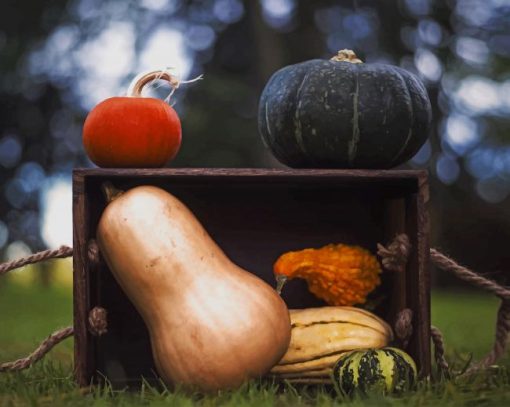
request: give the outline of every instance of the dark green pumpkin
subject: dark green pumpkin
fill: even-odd
[[[258,123],[260,132],[265,143],[279,161],[291,167],[300,168],[392,168],[410,159],[427,140],[431,119],[431,105],[425,88],[417,77],[405,70],[395,66],[380,64],[362,64],[351,51],[343,50],[332,60],[312,60],[285,67],[276,72],[269,80],[260,98]]]
[[[413,388],[416,383],[417,377],[417,372],[415,363],[409,355],[400,349],[389,347],[379,349],[372,349],[355,351],[347,353],[341,356],[335,365],[333,371],[333,378],[335,385],[342,395],[350,396],[356,393],[364,394],[376,392],[384,394],[395,393],[400,393],[406,390]]]

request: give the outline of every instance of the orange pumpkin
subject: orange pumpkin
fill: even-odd
[[[175,89],[179,82],[166,71],[153,71],[139,76],[134,80],[127,97],[112,97],[101,102],[90,112],[85,121],[83,129],[83,145],[90,159],[97,165],[101,167],[161,167],[176,156],[181,144],[181,124],[178,116],[174,109],[163,101],[155,98],[142,97],[141,92],[143,87],[148,83],[157,79],[167,80]]]

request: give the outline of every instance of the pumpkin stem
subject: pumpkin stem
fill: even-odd
[[[178,87],[183,83],[189,83],[201,80],[203,76],[201,75],[193,79],[187,81],[183,81],[179,79],[174,75],[170,74],[170,69],[165,70],[157,70],[145,72],[138,75],[133,79],[128,89],[127,94],[128,97],[142,97],[142,91],[145,86],[150,83],[157,80],[162,80],[167,81],[170,85],[172,89],[169,95],[164,101],[169,102],[170,98]]]
[[[343,50],[338,51],[337,55],[331,58],[330,60],[332,61],[341,62],[343,61],[353,63],[363,63],[356,55],[352,50],[347,49],[343,49]]]
[[[136,76],[132,81],[129,87],[127,92],[127,96],[132,97],[142,97],[142,89],[148,84],[156,80],[162,80],[167,81],[174,90],[178,88],[180,81],[167,70],[155,70],[142,73]]]
[[[121,190],[116,188],[110,181],[105,181],[101,186],[101,188],[107,202],[108,203],[112,202],[115,199],[123,193],[124,191]]]

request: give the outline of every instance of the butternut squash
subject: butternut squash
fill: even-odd
[[[235,388],[248,379],[264,375],[283,357],[289,345],[291,328],[288,308],[274,289],[256,276],[232,263],[213,240],[188,208],[175,197],[162,189],[152,186],[139,186],[118,195],[107,205],[98,224],[97,241],[102,254],[115,278],[142,316],[150,334],[153,357],[159,374],[166,383],[178,384],[205,391]]]

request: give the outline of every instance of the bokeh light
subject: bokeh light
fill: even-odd
[[[51,248],[56,248],[62,245],[67,245],[72,246],[72,194],[71,183],[68,177],[56,176],[48,178],[46,185],[40,196],[42,212],[41,223],[41,235],[46,245]]]
[[[206,74],[198,86],[182,86],[172,99],[186,129],[182,150],[176,162],[177,166],[278,166],[261,144],[256,127],[257,100],[264,83],[275,70],[307,58],[325,58],[344,48],[352,48],[367,63],[377,62],[398,65],[418,75],[427,87],[434,111],[432,136],[409,162],[410,167],[428,169],[444,195],[464,191],[472,202],[483,202],[501,210],[509,198],[510,178],[510,25],[510,4],[504,0],[459,0],[444,2],[425,0],[401,0],[392,3],[277,0],[204,0],[196,3],[179,0],[141,0],[137,2],[113,0],[62,0],[59,8],[48,3],[24,37],[1,31],[0,93],[5,114],[0,132],[0,166],[4,175],[0,204],[4,206],[0,221],[0,247],[6,248],[14,242],[24,242],[31,250],[70,242],[71,208],[59,202],[71,200],[69,177],[73,168],[93,165],[84,154],[81,142],[81,127],[86,113],[103,98],[123,95],[132,78],[141,71],[168,68],[183,80]],[[153,86],[145,95],[165,98],[169,88]]]

